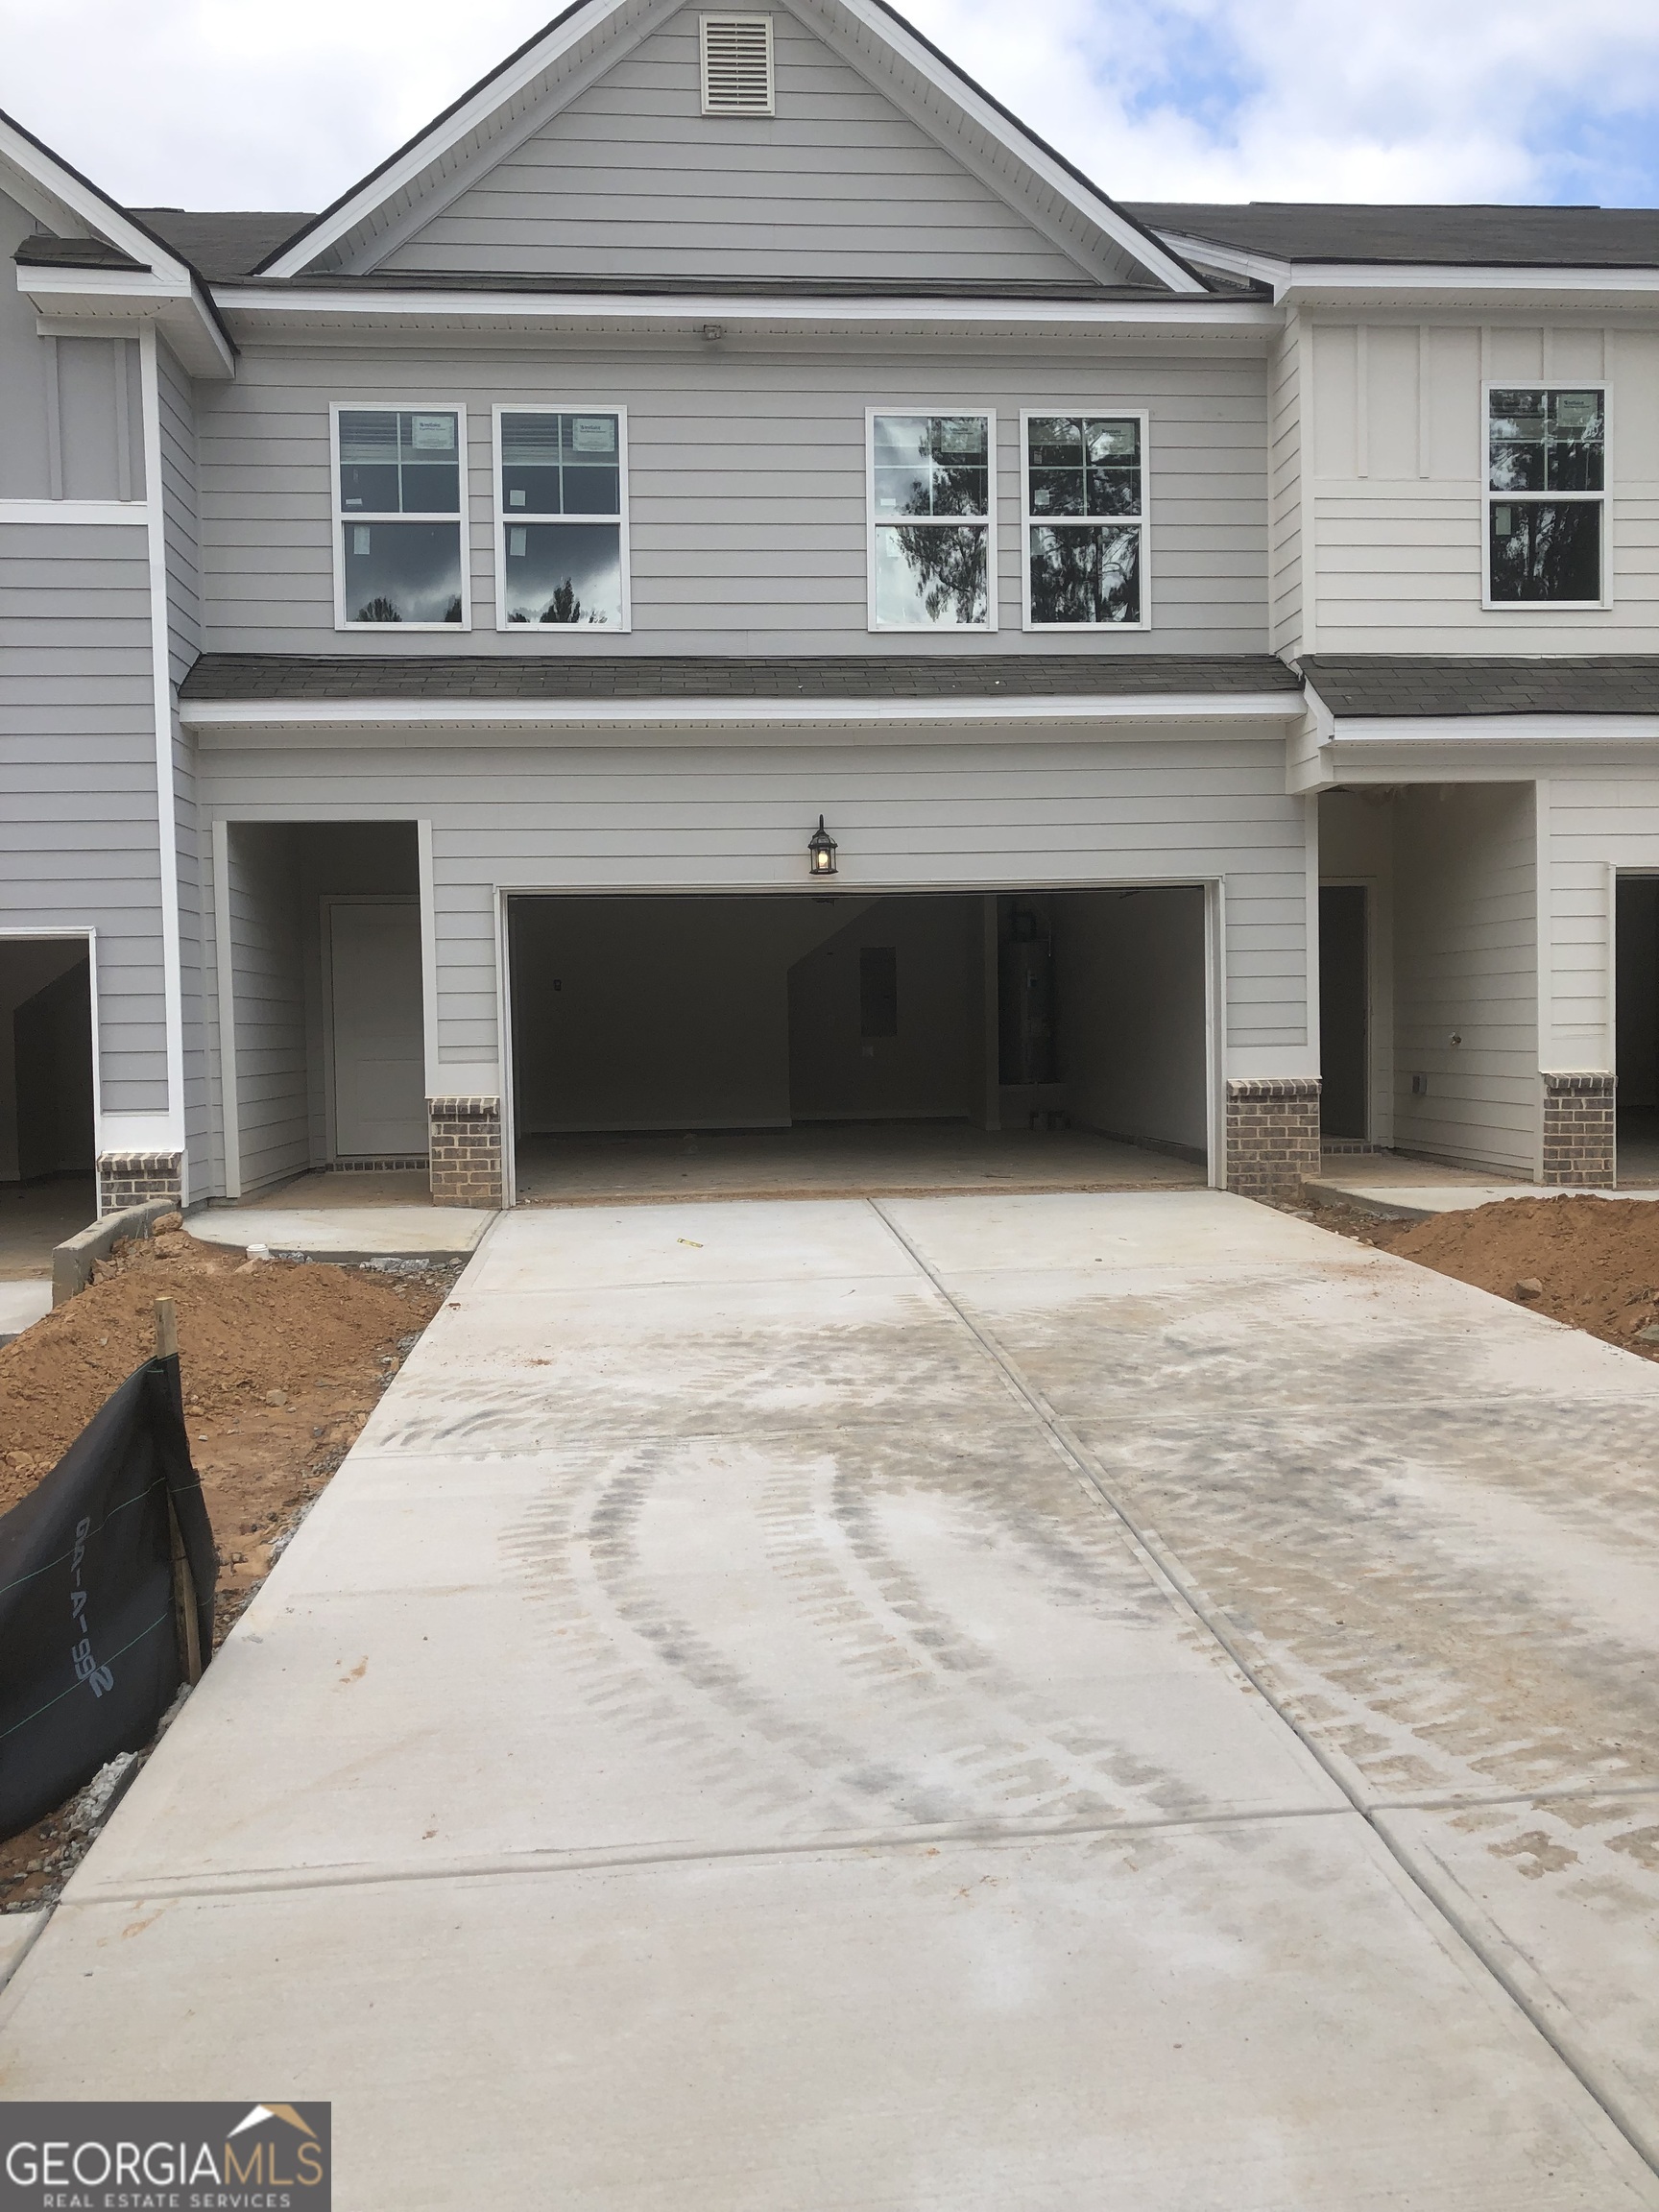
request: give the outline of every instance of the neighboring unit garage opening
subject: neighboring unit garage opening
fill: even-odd
[[[1041,1168],[1060,1180],[1202,1180],[1209,1128],[1204,891],[1194,886],[1056,892],[514,898],[510,917],[515,1124],[520,1198],[558,1196],[595,1171],[651,1171],[668,1150],[621,1140],[667,1139],[704,1166],[675,1171],[678,1184],[750,1166],[782,1189],[798,1167],[806,1181],[870,1176],[926,1184]]]
[[[417,830],[413,823],[345,824],[229,824],[225,834],[226,879],[219,891],[222,926],[228,934],[234,1021],[221,1007],[220,1046],[228,1061],[228,1186],[245,1195],[315,1169],[424,1169],[428,1151]]]
[[[1620,1184],[1659,1182],[1659,877],[1621,876],[1617,883],[1616,940],[1616,1113],[1617,1178]]]
[[[0,938],[0,1244],[12,1258],[35,1263],[60,1238],[84,1226],[96,1216],[94,1085],[90,952],[84,937]]]

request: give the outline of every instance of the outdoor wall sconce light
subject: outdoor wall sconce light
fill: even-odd
[[[837,843],[827,831],[822,814],[817,830],[808,840],[809,871],[814,878],[834,877],[837,872],[836,856]]]

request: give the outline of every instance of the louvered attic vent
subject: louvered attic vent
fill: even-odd
[[[701,17],[703,112],[711,115],[771,115],[775,112],[772,23],[770,15],[726,14]]]

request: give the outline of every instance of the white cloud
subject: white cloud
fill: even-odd
[[[1658,197],[1659,12],[1649,0],[1579,0],[1568,17],[1557,0],[1508,0],[1501,10],[1407,0],[1046,0],[1012,11],[1005,0],[908,0],[913,19],[998,95],[1118,195],[1133,198],[1487,199]],[[0,0],[5,107],[111,192],[132,204],[318,208],[352,181],[544,22],[548,0]]]

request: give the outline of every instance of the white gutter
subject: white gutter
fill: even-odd
[[[1659,714],[1564,712],[1397,717],[1370,716],[1335,719],[1331,741],[1339,745],[1548,744],[1583,744],[1597,739],[1621,743],[1659,743]]]
[[[1211,268],[1272,286],[1274,301],[1382,293],[1443,295],[1554,295],[1616,298],[1626,293],[1647,300],[1659,293],[1659,267],[1508,266],[1503,265],[1306,260],[1229,246],[1182,233],[1162,231],[1158,234],[1177,252]]]
[[[752,726],[893,725],[1076,721],[1300,720],[1305,710],[1301,695],[1277,690],[1261,694],[993,698],[843,700],[685,698],[679,699],[498,701],[454,700],[180,702],[180,720],[191,729],[392,727]]]
[[[214,303],[229,318],[262,315],[332,321],[427,321],[565,323],[585,320],[602,324],[849,325],[914,324],[1100,327],[1125,326],[1275,333],[1283,326],[1283,314],[1265,302],[1220,300],[1212,295],[1101,301],[902,299],[830,300],[759,299],[710,294],[668,297],[607,294],[349,291],[226,286],[213,292]]]
[[[173,715],[158,371],[156,329],[148,325],[139,334],[151,623],[151,640],[156,755],[167,1090],[166,1120],[170,1146],[180,1152],[181,1179],[186,1177],[180,941],[178,879],[178,832],[173,754]]]

